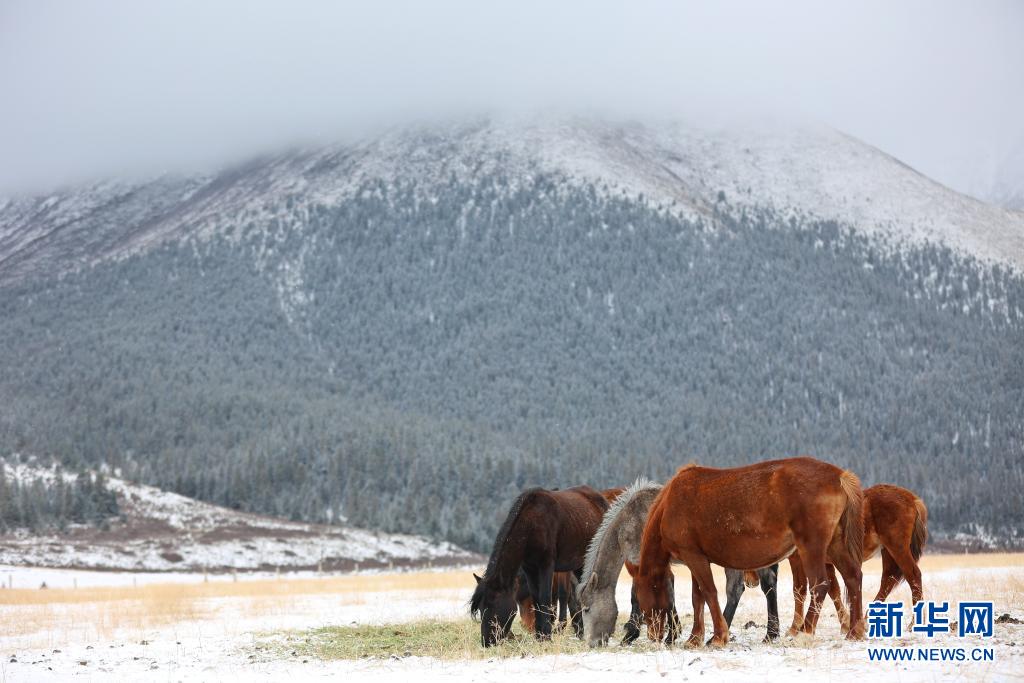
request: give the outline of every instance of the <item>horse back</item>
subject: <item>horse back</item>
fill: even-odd
[[[714,468],[692,465],[681,468],[666,486],[662,498],[664,513],[662,518],[663,536],[681,550],[697,550],[718,564],[743,569],[754,569],[773,564],[794,550],[795,530],[811,524],[820,524],[831,532],[839,523],[849,500],[842,481],[843,469],[807,456],[768,461],[735,468]]]
[[[864,558],[866,559],[876,553],[879,546],[897,546],[906,547],[915,546],[916,556],[920,557],[920,548],[923,544],[921,528],[927,522],[927,512],[922,501],[912,492],[904,488],[891,484],[877,484],[864,491],[865,504],[864,509]],[[928,537],[924,531],[924,538]]]

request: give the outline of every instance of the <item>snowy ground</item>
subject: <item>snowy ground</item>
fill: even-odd
[[[158,575],[166,583],[145,583],[136,575],[44,570],[33,576],[18,568],[27,584],[78,585],[79,589],[0,590],[0,680],[281,680],[287,677],[315,678],[520,681],[524,678],[554,680],[583,673],[587,681],[621,680],[624,675],[651,680],[905,680],[1019,680],[1024,667],[1024,625],[997,624],[994,639],[939,637],[930,642],[921,635],[903,639],[900,644],[947,647],[994,647],[994,663],[879,663],[868,661],[868,643],[842,641],[832,609],[826,610],[817,638],[810,646],[787,641],[777,645],[761,645],[765,622],[764,601],[759,591],[747,591],[734,621],[732,641],[724,651],[655,648],[644,653],[614,646],[581,654],[451,661],[402,656],[348,661],[323,661],[257,647],[288,632],[327,625],[398,623],[418,619],[467,620],[466,603],[473,582],[468,570],[327,577],[212,577],[204,584],[202,575]],[[924,569],[926,595],[939,600],[993,599],[999,613],[1024,619],[1024,556],[925,556]],[[785,625],[793,614],[788,573],[780,581],[780,611]],[[877,560],[865,567],[865,591],[873,596],[878,580]],[[620,609],[626,609],[628,585],[620,581]],[[904,585],[895,597],[910,598]],[[684,629],[691,620],[683,609]],[[751,620],[757,627],[742,627]]]

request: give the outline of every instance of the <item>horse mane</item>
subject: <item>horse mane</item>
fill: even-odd
[[[497,534],[494,545],[481,581],[479,582],[471,600],[471,613],[475,614],[479,609],[483,596],[482,586],[485,581],[494,577],[496,572],[498,559],[506,545],[507,539],[527,500],[544,489],[535,487],[523,491],[517,496]]]
[[[642,491],[650,489],[660,489],[661,485],[643,477],[638,477],[636,481],[628,487],[614,500],[605,513],[599,526],[590,541],[585,555],[582,576],[578,583],[581,587],[586,585],[594,571],[598,559],[599,551],[605,536],[624,508]]]

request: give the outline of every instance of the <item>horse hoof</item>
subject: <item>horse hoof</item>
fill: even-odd
[[[779,633],[774,634],[768,634],[763,638],[762,643],[768,644],[776,642],[780,639]]]
[[[793,638],[795,646],[804,647],[810,647],[813,643],[814,639],[813,635],[803,631],[799,631]]]
[[[684,642],[683,647],[686,649],[696,649],[701,647],[701,639],[691,637]]]
[[[720,649],[725,647],[727,640],[716,637],[712,637],[707,643],[707,647],[715,649]]]
[[[845,636],[847,640],[856,641],[860,641],[865,639],[865,634],[863,628],[859,628],[855,630],[848,631]]]

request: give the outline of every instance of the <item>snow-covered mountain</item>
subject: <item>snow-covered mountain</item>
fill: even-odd
[[[292,151],[209,175],[106,184],[1,203],[0,233],[0,448],[52,455],[74,465],[119,467],[133,479],[227,507],[330,524],[344,517],[363,527],[426,535],[485,551],[512,497],[525,486],[621,485],[639,475],[665,477],[691,458],[727,467],[782,454],[814,453],[858,472],[866,483],[894,482],[915,490],[928,502],[934,535],[984,534],[1020,546],[1024,521],[1014,493],[1024,487],[1018,463],[1024,425],[1018,391],[1024,380],[1024,215],[958,194],[872,147],[829,128],[776,123],[757,126],[615,123],[576,118],[517,118],[399,129],[361,143]]]
[[[1024,267],[1024,213],[986,204],[946,188],[882,152],[840,132],[820,126],[772,124],[715,128],[677,123],[613,123],[577,118],[553,119],[487,119],[445,126],[404,128],[355,145],[307,149],[256,160],[216,174],[187,177],[162,177],[142,182],[110,182],[38,196],[0,200],[0,283],[36,274],[48,275],[145,249],[164,240],[224,233],[244,226],[280,230],[299,224],[312,205],[336,206],[369,181],[393,184],[415,182],[424,199],[452,178],[469,183],[482,174],[499,171],[514,180],[540,172],[555,173],[577,183],[593,183],[611,193],[639,195],[688,217],[708,216],[724,200],[734,211],[747,207],[770,207],[781,213],[835,220],[894,246],[939,242],[984,261]]]

